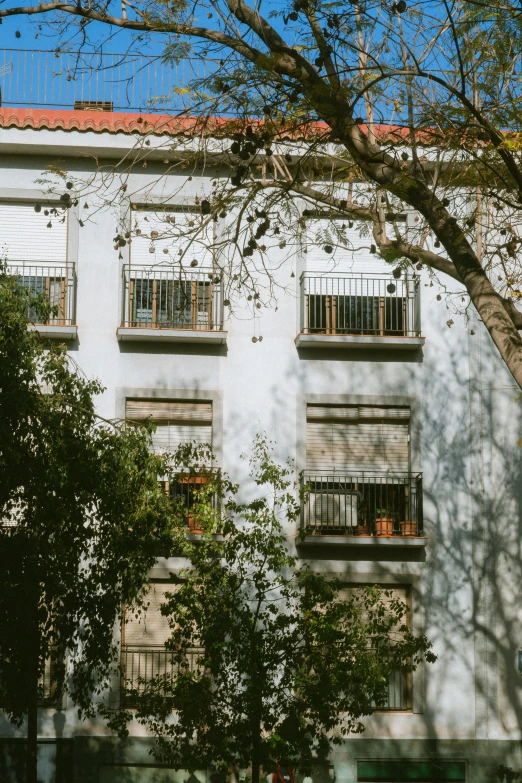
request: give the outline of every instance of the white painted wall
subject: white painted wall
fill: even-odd
[[[196,389],[223,393],[223,467],[237,480],[244,479],[246,466],[238,454],[247,452],[255,435],[262,427],[274,441],[278,458],[296,457],[297,401],[300,394],[418,395],[422,422],[422,468],[424,472],[424,519],[429,537],[425,562],[358,559],[332,550],[313,559],[317,568],[371,581],[397,579],[416,584],[416,611],[439,657],[435,665],[426,668],[424,694],[420,698],[422,713],[376,715],[367,720],[367,737],[424,738],[521,738],[520,686],[517,690],[516,654],[520,640],[520,608],[518,599],[521,565],[519,535],[522,467],[518,440],[521,437],[519,394],[476,317],[469,324],[458,318],[450,330],[444,301],[436,302],[437,289],[428,285],[428,279],[422,280],[422,333],[427,338],[423,352],[389,356],[381,354],[297,351],[294,342],[298,323],[298,277],[289,276],[295,264],[284,267],[280,281],[291,293],[280,295],[277,311],[264,311],[255,326],[247,311],[238,310],[224,325],[228,332],[226,355],[174,345],[118,343],[116,337],[121,312],[121,264],[112,242],[120,212],[103,210],[78,233],[77,343],[70,352],[86,374],[100,378],[107,389],[98,401],[99,412],[105,417],[115,416],[117,387]],[[31,190],[50,158],[30,155],[23,143],[35,144],[38,132],[1,131],[0,198],[11,188]],[[80,146],[94,149],[115,145],[112,135],[42,133],[50,150],[55,140],[56,155]],[[74,710],[67,710],[63,734],[106,733],[101,725],[78,725]],[[152,169],[132,175],[128,193],[139,187],[149,189],[155,175]],[[186,199],[210,190],[210,182],[195,178],[182,189]],[[43,736],[54,736],[55,727],[52,713],[42,713],[40,731]],[[77,177],[89,167],[78,159],[69,162]],[[24,735],[0,721],[2,736]],[[252,336],[262,334],[263,342],[252,343]],[[424,691],[420,675],[414,686]],[[158,196],[169,192],[164,183]]]

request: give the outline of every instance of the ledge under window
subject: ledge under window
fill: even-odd
[[[119,341],[164,342],[221,345],[226,343],[227,333],[223,328],[223,280],[211,269],[183,270],[159,265],[139,266],[131,264],[122,266],[123,314],[121,324],[117,329],[117,337]]]
[[[48,339],[65,340],[75,340],[78,336],[78,329],[77,325],[45,324],[29,324],[27,328],[31,331],[37,331],[39,335]]]
[[[129,327],[121,326],[117,328],[117,337],[119,341],[162,342],[169,342],[218,345],[227,343],[227,332],[222,330],[213,330],[162,328],[151,328]]]
[[[397,335],[399,336],[380,336],[356,334],[315,334],[299,333],[295,341],[297,348],[361,348],[369,350],[398,349],[412,351],[417,350],[423,346],[426,338],[420,336],[416,337]]]
[[[346,547],[352,547],[369,549],[396,548],[410,548],[417,549],[425,547],[428,542],[428,538],[424,536],[374,536],[313,535],[305,537],[298,542],[302,545]]]

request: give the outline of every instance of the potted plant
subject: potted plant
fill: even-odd
[[[418,528],[417,521],[411,520],[400,521],[400,528],[402,536],[418,536]]]
[[[371,531],[370,526],[366,517],[366,512],[364,517],[359,519],[356,529],[356,536],[371,536]]]
[[[185,500],[186,508],[186,522],[190,532],[196,534],[201,534],[204,532],[200,525],[197,515],[193,511],[193,506],[194,500],[192,488],[197,489],[208,483],[208,477],[204,475],[181,475],[177,477],[176,482],[182,489],[177,494],[181,495]]]
[[[386,508],[376,508],[376,536],[392,536],[394,533],[395,514]]]

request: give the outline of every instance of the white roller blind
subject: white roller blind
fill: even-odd
[[[186,422],[212,423],[212,403],[204,401],[200,402],[194,401],[173,401],[127,400],[126,405],[126,418],[133,420],[141,420],[150,418],[156,421],[163,420],[174,420]]]
[[[44,214],[45,207],[39,212],[35,212],[33,204],[0,203],[0,257],[14,263],[26,262],[46,264],[65,264],[67,257],[67,213],[58,217]],[[47,227],[50,222],[52,227]],[[61,222],[64,217],[65,221]]]
[[[212,268],[213,223],[208,221],[208,216],[203,217],[199,214],[173,210],[169,211],[135,210],[132,213],[132,238],[130,251],[131,263],[136,266],[167,265],[180,262],[190,277],[190,270],[195,271],[200,267]],[[203,227],[190,245],[190,240],[194,235],[194,229],[199,226]],[[198,263],[194,268],[190,265],[195,259]]]
[[[125,645],[133,645],[142,647],[163,645],[170,636],[171,632],[167,617],[161,614],[160,607],[166,600],[165,593],[175,593],[176,585],[172,583],[153,583],[145,601],[149,602],[148,608],[137,617],[131,610],[125,610],[124,625],[122,629],[122,635]]]
[[[358,473],[407,472],[409,468],[409,408],[381,408],[370,406],[348,407],[309,406],[307,413],[307,457],[306,468],[308,472],[322,473],[333,471],[337,473]]]
[[[147,400],[126,400],[126,419],[136,421],[151,419],[157,426],[156,430],[152,437],[154,450],[158,452],[173,451],[183,443],[194,442],[198,444],[212,444],[212,402],[184,401],[171,401],[163,402]]]
[[[308,221],[305,244],[307,252],[304,256],[306,272],[330,273],[334,276],[336,272],[373,273],[388,277],[391,273],[392,266],[379,257],[370,252],[370,246],[375,243],[370,229],[368,235],[361,237],[360,230],[356,225],[349,229],[349,220],[335,219],[335,224],[340,228],[344,226],[343,234],[347,241],[347,247],[342,246],[333,224],[334,220],[322,218]],[[327,253],[324,248],[330,244],[333,248],[333,253]]]

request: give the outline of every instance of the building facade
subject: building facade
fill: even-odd
[[[181,280],[165,260],[178,252],[156,227],[166,221],[184,221],[212,189],[212,168],[202,174],[168,173],[153,143],[170,138],[164,125],[153,138],[147,169],[135,166],[128,175],[128,197],[85,218],[83,200],[69,209],[64,223],[51,212],[54,202],[36,181],[57,160],[75,182],[93,177],[93,157],[110,164],[129,154],[143,130],[143,117],[89,112],[0,109],[0,254],[25,285],[46,294],[57,309],[48,323],[34,326],[46,337],[63,341],[85,374],[101,379],[106,391],[98,399],[99,413],[106,418],[155,419],[157,448],[171,448],[185,440],[211,441],[217,464],[239,482],[247,480],[240,454],[248,451],[257,432],[264,430],[275,441],[276,457],[295,459],[297,480],[302,474],[312,490],[301,516],[310,534],[300,543],[290,528],[287,539],[299,558],[321,572],[337,574],[347,585],[378,584],[391,587],[408,602],[411,626],[431,639],[438,661],[390,683],[387,707],[365,720],[365,734],[349,739],[312,773],[313,781],[460,781],[464,783],[494,783],[499,765],[522,768],[522,692],[519,673],[521,556],[519,538],[522,499],[521,412],[518,391],[475,314],[449,325],[447,307],[426,272],[396,280],[368,249],[329,255],[312,236],[308,252],[294,254],[278,271],[282,289],[276,305],[253,318],[248,304],[231,315],[226,302],[226,281],[214,256],[211,236],[192,251],[190,269]],[[207,781],[207,771],[190,774],[154,766],[149,753],[153,740],[136,724],[127,742],[118,741],[100,722],[80,723],[65,693],[59,707],[42,705],[39,716],[41,782],[110,783]],[[159,617],[146,628],[129,623],[120,642],[125,665],[153,666],[166,631]],[[0,716],[0,779],[16,782],[25,733]],[[179,564],[173,558],[159,558],[151,576],[155,582],[152,612],[166,581]],[[120,222],[139,232],[129,245],[113,247]],[[119,683],[107,697],[119,703]]]

